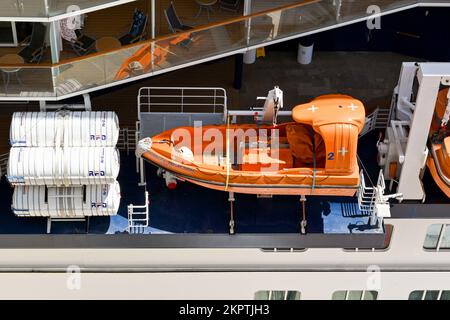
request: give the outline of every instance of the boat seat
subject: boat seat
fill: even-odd
[[[246,171],[259,171],[264,168],[271,168],[275,170],[280,170],[293,167],[293,159],[291,151],[287,144],[280,144],[277,154],[271,152],[270,149],[264,148],[252,147],[244,148],[243,153],[243,157],[241,166],[241,170]]]
[[[311,127],[303,124],[290,124],[286,126],[286,131],[287,139],[289,143],[290,149],[294,158],[294,167],[313,167],[314,163],[312,135],[313,136],[315,147],[316,167],[321,168],[325,167],[325,156],[326,152],[325,147],[325,143],[320,135],[313,131]]]

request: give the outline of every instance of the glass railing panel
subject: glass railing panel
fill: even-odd
[[[87,9],[107,4],[109,8],[110,7],[122,4],[124,3],[124,1],[118,0],[47,0],[49,6],[49,10],[48,14],[50,18],[51,17],[67,13],[68,11],[81,10]],[[126,2],[132,2],[136,0],[130,0]]]
[[[53,97],[54,95],[52,73],[52,67],[34,67],[26,66],[14,67],[0,66],[0,97],[18,97],[22,98],[27,97]]]
[[[110,83],[149,73],[152,71],[152,61],[150,51],[150,43],[143,43],[134,46],[123,48],[117,51],[112,52],[105,55],[105,82]]]
[[[13,17],[22,18],[26,17],[29,18],[49,18],[64,14],[72,11],[89,9],[90,8],[95,9],[95,7],[102,5],[106,5],[110,7],[123,4],[124,0],[0,0],[0,17],[8,18],[15,18]],[[136,0],[128,0],[125,2],[132,2]]]
[[[356,1],[352,2],[341,0],[336,0],[336,6],[337,14],[339,22],[351,21],[351,20],[363,17],[372,14],[381,13],[410,5],[414,5],[422,1],[414,0],[384,0]]]
[[[222,56],[248,47],[263,45],[272,41],[329,27],[356,18],[366,18],[374,12],[368,12],[369,1],[355,1],[324,0],[320,1],[306,1],[301,4],[226,22],[218,23],[189,32],[181,33],[151,41],[147,41],[107,53],[99,53],[63,63],[52,68],[24,66],[17,72],[9,72],[11,78],[4,90],[0,92],[0,96],[5,95],[13,96],[44,95],[60,97],[116,82],[150,74],[210,58]],[[416,3],[417,1],[372,0],[369,5],[377,5],[381,12]],[[16,74],[23,78],[22,84],[13,78]]]
[[[45,5],[45,0],[2,0],[0,4],[0,17],[29,17],[44,18],[48,17],[49,11],[49,7]]]
[[[273,0],[269,1],[265,0],[252,0],[251,3],[251,13],[256,13],[269,10],[276,10],[277,8],[292,4],[298,3],[300,1],[296,0]]]
[[[249,45],[257,45],[266,42],[287,37],[296,34],[303,33],[332,25],[336,23],[336,12],[332,1],[325,0],[292,8],[281,10],[277,10],[260,16],[254,17],[250,19],[250,30]]]
[[[109,56],[105,54],[101,55],[96,55],[89,57],[82,57],[77,60],[62,64],[54,68],[54,77],[55,91],[57,96],[62,96],[100,86],[107,84],[106,77],[106,66]]]
[[[183,35],[172,37],[168,39],[159,40],[155,42],[156,46],[167,52],[167,54],[164,58],[158,65],[159,68],[167,68],[218,55],[244,48],[246,46],[245,25],[245,21],[240,21],[229,24],[220,25],[210,28]]]

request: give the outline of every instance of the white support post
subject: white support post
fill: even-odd
[[[249,64],[254,63],[256,59],[256,49],[251,50],[244,53],[244,63]],[[247,46],[248,46],[250,42],[251,26],[251,18],[245,21],[246,35],[246,42]],[[244,16],[251,14],[251,0],[244,0],[244,4],[243,13]]]
[[[40,100],[39,102],[40,110],[41,112],[45,112],[46,110],[46,101],[44,100]]]
[[[52,63],[58,63],[60,59],[60,52],[62,49],[62,42],[60,34],[59,20],[55,21],[53,21],[49,23],[49,42],[51,50],[51,53]]]
[[[139,158],[139,164],[140,182],[137,184],[140,186],[145,186],[146,184],[145,177],[144,166],[144,162],[142,158]]]
[[[92,109],[90,97],[89,93],[85,93],[84,95],[83,93],[83,96],[85,108],[86,111],[92,111]]]
[[[252,10],[251,7],[252,3],[251,5],[251,0],[244,0],[244,4],[243,13],[244,16],[251,14]]]
[[[13,20],[11,23],[11,27],[13,39],[13,44],[14,46],[18,46],[18,40],[16,26],[16,24]]]
[[[151,38],[152,40],[155,39],[156,35],[156,21],[155,23],[156,18],[155,17],[156,15],[155,10],[156,12],[156,7],[155,0],[151,0]],[[150,52],[152,71],[154,67],[154,59],[155,43],[156,42],[152,41],[150,47]]]
[[[396,108],[395,108],[397,120],[401,120],[410,121],[415,107],[411,108],[411,102],[413,91],[414,81],[417,75],[418,67],[416,63],[412,62],[404,62],[401,69],[399,81],[397,86],[395,90],[397,94]]]
[[[235,222],[234,203],[235,201],[234,192],[229,192],[229,196],[228,200],[230,205],[230,212],[229,229],[229,233],[230,235],[234,235],[235,233]]]
[[[155,0],[151,0],[151,37],[153,40],[156,36],[156,7]]]
[[[341,9],[342,1],[340,0],[333,0],[333,6],[335,6],[336,14],[335,16],[336,18],[337,23],[340,19],[341,15]]]
[[[420,175],[425,163],[427,152],[427,141],[436,101],[441,81],[441,79],[450,73],[450,64],[443,64],[429,63],[429,64],[420,64],[418,74],[419,84],[420,84],[415,108],[411,122],[410,131],[405,153],[405,160],[402,167],[397,192],[402,193],[405,200],[425,200],[425,194],[420,177]]]

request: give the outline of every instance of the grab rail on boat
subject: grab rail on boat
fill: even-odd
[[[140,116],[141,112],[155,112],[151,107],[158,107],[166,109],[173,107],[177,108],[176,112],[181,113],[189,112],[188,108],[193,107],[200,107],[203,113],[205,109],[209,113],[215,113],[222,112],[225,120],[227,112],[227,94],[225,88],[215,87],[143,87],[139,89],[137,100],[137,108],[138,120],[141,120]],[[170,112],[170,110],[164,110],[164,112]]]

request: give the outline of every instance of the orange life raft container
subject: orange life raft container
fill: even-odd
[[[200,127],[180,127],[166,131],[154,137],[141,140],[137,149],[137,155],[172,174],[179,179],[212,189],[240,193],[282,195],[329,195],[354,196],[360,182],[357,158],[357,146],[358,136],[364,125],[365,111],[361,102],[348,96],[340,95],[327,95],[316,98],[309,103],[297,106],[293,110],[292,115],[294,122],[280,124],[275,126],[251,124],[216,125]]]
[[[435,182],[444,193],[450,198],[450,127],[448,123],[446,127],[441,125],[442,119],[444,116],[448,101],[447,97],[449,89],[442,89],[439,93],[434,113],[433,121],[431,125],[430,134],[430,154],[427,160],[427,165]]]

